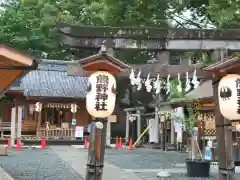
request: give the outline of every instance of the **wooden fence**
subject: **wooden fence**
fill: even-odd
[[[39,137],[42,137],[43,136],[49,139],[73,139],[75,136],[75,130],[72,128],[65,129],[61,128],[51,129],[42,128],[37,132],[39,133],[37,133]]]

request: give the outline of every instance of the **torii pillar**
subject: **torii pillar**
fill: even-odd
[[[115,76],[118,76],[125,71],[129,70],[130,66],[122,62],[109,54],[105,46],[102,47],[99,53],[85,58],[77,62],[74,62],[68,66],[68,74],[78,76],[88,76],[92,73],[99,70],[103,70],[107,71]],[[88,152],[88,158],[87,167],[86,180],[98,180],[107,179],[102,176],[103,174],[104,159],[106,142],[106,135],[108,120],[106,120],[110,118],[105,118],[100,120],[103,124],[103,128],[101,131],[101,136],[97,138],[97,134],[95,122],[95,119],[92,119],[91,127],[90,140]]]

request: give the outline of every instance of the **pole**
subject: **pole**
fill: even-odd
[[[134,144],[133,145],[133,149],[137,144],[139,140],[140,140],[150,127],[149,125],[138,138]]]
[[[102,180],[103,171],[104,163],[105,148],[106,142],[107,121],[107,118],[96,118],[92,121],[91,126],[90,141],[89,145],[88,156],[87,169],[86,176],[86,180]],[[96,126],[96,122],[100,122],[103,124],[103,128],[101,129],[97,129]]]
[[[219,163],[219,180],[233,180],[234,178],[235,167],[233,158],[232,143],[232,130],[230,129],[231,125],[231,122],[223,117],[220,111],[218,103],[218,86],[220,79],[221,78],[214,78],[213,83],[213,93],[215,101],[216,106],[215,111],[216,132],[217,146],[217,151]]]
[[[37,137],[40,137],[40,133],[41,121],[41,114],[42,114],[40,110],[38,113],[37,127]]]
[[[165,150],[165,121],[163,122],[161,122],[161,148],[164,152]]]

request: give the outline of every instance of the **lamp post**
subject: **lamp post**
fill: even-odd
[[[39,137],[40,133],[41,119],[42,104],[43,103],[37,102],[35,105],[35,111],[38,112],[37,125],[37,137]]]
[[[72,130],[73,128],[75,133],[76,131],[76,121],[75,114],[77,111],[77,105],[75,104],[71,104],[71,112],[73,113],[72,116],[72,124],[71,122]],[[75,139],[73,137],[72,135],[72,139]],[[76,140],[76,136],[75,134],[75,138]]]
[[[77,111],[77,105],[75,104],[71,104],[71,112],[73,113],[72,118],[72,125],[75,126],[76,124],[75,114]]]
[[[116,95],[116,81],[113,75],[106,71],[97,71],[90,76],[88,80],[88,92],[86,98],[86,107],[89,114],[93,117],[91,127],[90,140],[88,152],[88,158],[87,167],[86,180],[102,180],[104,162],[104,158],[106,142],[107,118],[109,116],[113,113],[115,107]]]

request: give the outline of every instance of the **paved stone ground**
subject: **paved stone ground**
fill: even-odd
[[[70,167],[65,164],[58,156],[49,149],[42,150],[40,149],[33,150],[24,150],[20,151],[12,150],[9,151],[9,156],[3,157],[5,156],[0,156],[0,164],[3,169],[11,176],[12,176],[14,180],[79,180],[83,179]]]
[[[86,175],[87,152],[87,150],[83,149],[76,149],[72,147],[66,146],[52,146],[51,149],[68,164],[77,172],[83,177],[87,176]],[[105,161],[104,166],[103,180],[142,180],[138,176],[133,173],[125,171],[125,170]]]
[[[15,150],[11,150],[8,157],[0,157],[1,167],[6,171],[16,180],[81,180],[83,176],[85,178],[87,157],[87,150],[83,149],[78,149],[68,146],[53,146],[45,150],[38,149],[32,150],[23,150],[19,152]],[[167,178],[169,180],[217,180],[217,168],[211,168],[211,178],[190,178],[186,177],[186,170],[184,166],[184,160],[188,154],[183,154],[175,152],[162,152],[161,150],[143,149],[135,149],[132,151],[125,149],[120,150],[110,149],[106,149],[105,162],[103,180],[155,180],[159,180],[157,174],[161,169],[161,164],[163,164],[166,170],[170,172],[171,177]],[[237,168],[237,175],[236,179],[240,179],[240,169]]]

